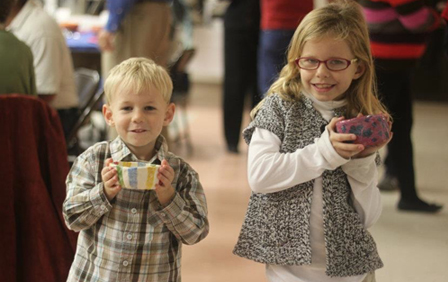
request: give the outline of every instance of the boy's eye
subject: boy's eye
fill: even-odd
[[[131,111],[132,109],[133,108],[128,106],[126,107],[122,107],[121,110],[126,111]]]
[[[157,109],[155,107],[151,106],[146,106],[145,109],[147,111],[151,111]]]

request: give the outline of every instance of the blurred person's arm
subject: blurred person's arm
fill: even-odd
[[[112,51],[114,48],[114,44],[115,34],[119,28],[122,21],[127,14],[133,6],[137,0],[108,0],[107,3],[107,7],[109,11],[109,15],[108,20],[104,29],[100,31],[99,35],[98,40],[99,45],[102,51]]]
[[[49,103],[53,101],[58,93],[62,78],[63,73],[61,73],[59,65],[62,54],[60,43],[58,41],[54,36],[49,35],[40,37],[30,42],[30,47],[33,51],[35,76],[37,93],[39,98]]]

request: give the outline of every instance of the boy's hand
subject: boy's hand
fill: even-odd
[[[364,150],[365,148],[362,144],[357,144],[345,143],[347,142],[356,140],[356,134],[337,133],[335,130],[337,122],[344,119],[344,117],[334,117],[327,126],[328,132],[329,130],[329,135],[330,141],[333,147],[340,156],[346,159],[349,159],[355,156]]]
[[[171,184],[174,178],[174,171],[172,167],[168,163],[166,160],[163,160],[160,167],[158,171],[158,175],[159,183],[155,185],[155,189],[160,205],[164,206],[168,205],[171,201],[175,194],[175,191]]]
[[[112,158],[108,158],[110,159],[106,159],[105,164],[101,172],[104,190],[104,194],[105,193],[108,200],[110,201],[115,198],[116,195],[120,192],[122,188],[119,183],[116,167],[109,167],[109,164],[113,162]]]

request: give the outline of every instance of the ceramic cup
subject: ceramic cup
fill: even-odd
[[[160,165],[149,164],[144,162],[113,162],[109,166],[116,167],[120,184],[123,188],[132,189],[147,190],[151,190],[155,189],[155,184],[157,184],[159,180],[158,180],[157,176]]]

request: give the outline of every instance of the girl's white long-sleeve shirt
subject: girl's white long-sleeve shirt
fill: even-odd
[[[377,170],[375,160],[375,154],[364,158],[348,160],[340,156],[331,145],[328,129],[324,131],[320,138],[316,138],[314,143],[292,153],[280,153],[281,140],[273,133],[264,129],[256,128],[252,136],[248,153],[248,179],[251,189],[257,193],[274,193],[314,179],[313,194],[311,207],[310,224],[312,259],[311,265],[296,266],[266,265],[268,281],[332,282],[336,281],[353,282],[362,281],[366,275],[331,278],[325,274],[325,249],[323,219],[322,174],[325,170],[334,170],[340,166],[347,175],[352,192],[351,194],[355,209],[359,214],[365,228],[372,226],[380,216],[382,208],[380,192],[377,186]],[[321,102],[314,99],[314,97],[308,96],[312,99],[315,107],[328,122],[333,116],[333,109],[344,105],[344,101]]]

